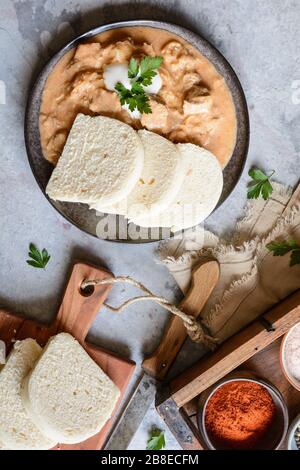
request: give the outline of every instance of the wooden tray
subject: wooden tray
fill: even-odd
[[[163,390],[157,400],[157,408],[160,414],[183,448],[189,450],[200,450],[204,448],[198,428],[197,421],[198,404],[199,396],[202,392],[230,373],[239,369],[253,371],[257,375],[267,379],[275,385],[281,392],[287,404],[291,421],[300,411],[300,392],[291,386],[281,371],[279,350],[282,337],[292,326],[300,321],[300,289],[266,313],[261,319],[255,322],[225,342],[213,353],[206,356],[191,368],[171,382],[168,389]]]
[[[106,270],[78,262],[74,265],[56,320],[50,325],[43,325],[16,315],[0,308],[0,339],[6,343],[7,351],[11,349],[14,341],[32,337],[43,347],[50,336],[62,331],[70,333],[79,341],[89,354],[119,388],[122,393],[114,411],[116,413],[135,368],[135,363],[126,359],[121,358],[110,352],[88,343],[85,340],[94,319],[110,291],[111,286],[99,286],[87,294],[83,294],[80,290],[81,283],[85,279],[103,279],[113,275]],[[87,450],[102,449],[112,425],[112,419],[110,419],[98,434],[79,444],[73,445],[58,445],[53,449]]]

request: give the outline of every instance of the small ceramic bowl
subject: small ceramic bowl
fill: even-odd
[[[285,358],[285,350],[287,342],[289,339],[291,332],[297,327],[299,327],[299,323],[297,323],[285,334],[283,338],[281,343],[280,354],[280,363],[282,371],[288,381],[293,387],[299,391],[300,391],[300,381],[293,377],[290,373],[287,366]]]
[[[214,385],[200,395],[199,405],[198,422],[199,429],[202,437],[203,443],[208,450],[222,450],[213,441],[206,428],[205,419],[205,415],[208,402],[215,392],[222,386],[227,383],[235,381],[247,381],[254,382],[265,387],[272,397],[276,407],[276,415],[275,420],[267,434],[253,450],[276,450],[282,445],[287,433],[289,423],[289,419],[287,406],[279,390],[272,384],[266,380],[258,377],[253,372],[243,371],[239,371],[231,374]]]
[[[298,426],[300,426],[300,413],[294,420],[291,424],[288,431],[287,440],[287,446],[288,450],[299,450],[296,443],[295,436],[295,432]]]

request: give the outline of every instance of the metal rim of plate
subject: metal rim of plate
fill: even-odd
[[[132,20],[107,24],[94,28],[72,40],[49,60],[38,76],[29,94],[25,114],[25,142],[29,163],[35,178],[43,193],[53,207],[68,221],[83,231],[95,237],[113,242],[138,243],[145,243],[154,242],[170,237],[168,231],[163,229],[151,230],[151,234],[153,238],[149,238],[150,234],[150,229],[142,229],[139,236],[139,228],[130,223],[132,237],[128,231],[128,224],[122,216],[110,215],[110,220],[118,232],[118,236],[109,238],[101,237],[97,233],[97,226],[100,221],[104,226],[105,216],[98,216],[95,211],[89,209],[87,205],[53,201],[45,194],[45,189],[54,167],[43,156],[40,139],[39,126],[39,114],[42,95],[45,83],[49,75],[58,61],[72,48],[94,36],[109,30],[127,27],[147,27],[161,29],[177,35],[188,42],[197,49],[214,65],[216,69],[224,78],[231,92],[236,110],[237,122],[237,140],[233,154],[229,162],[223,171],[224,181],[223,191],[216,209],[227,199],[238,182],[244,167],[248,152],[250,131],[248,109],[244,93],[239,80],[231,66],[224,57],[214,46],[201,36],[181,26],[166,22],[147,20]],[[143,238],[146,231],[147,235]]]

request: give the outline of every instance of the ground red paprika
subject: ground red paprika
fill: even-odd
[[[221,386],[211,397],[206,407],[205,420],[206,429],[210,437],[218,448],[243,449],[250,449],[256,447],[268,430],[272,424],[276,414],[276,408],[273,400],[266,388],[259,384],[254,382],[244,380],[229,382]]]

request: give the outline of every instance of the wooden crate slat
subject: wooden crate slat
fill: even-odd
[[[300,321],[300,290],[299,290],[268,311],[263,317],[274,326],[274,331],[267,331],[260,321],[256,321],[234,336],[221,345],[214,353],[204,358],[189,370],[171,382],[172,398],[179,408],[180,408],[189,402],[203,391],[232,371],[287,332],[293,325]]]

